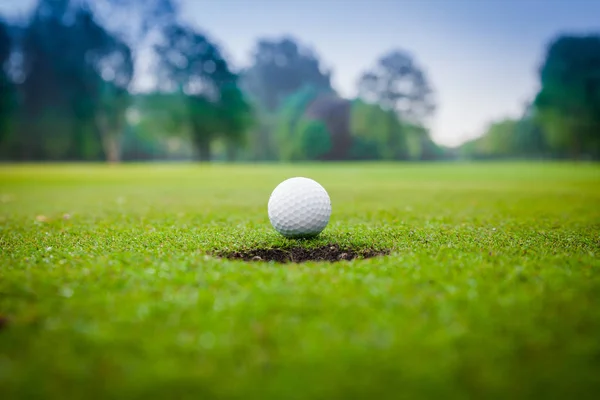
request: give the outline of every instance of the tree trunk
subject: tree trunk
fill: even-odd
[[[203,162],[210,162],[211,158],[211,141],[205,137],[198,137],[195,141],[198,152],[198,161]]]
[[[257,139],[258,139],[256,144],[254,157],[256,161],[264,161],[268,159],[268,150],[267,152],[268,145],[268,141],[269,135],[268,128],[264,126],[259,126],[257,133]]]
[[[117,130],[111,130],[106,117],[100,115],[96,118],[98,130],[99,132],[106,160],[110,164],[116,164],[121,161],[120,136]]]
[[[574,130],[571,134],[573,138],[573,145],[571,149],[571,158],[577,162],[581,161],[582,156],[581,135],[581,128],[576,126]]]
[[[226,157],[228,162],[235,162],[237,157],[237,148],[235,144],[230,142],[229,141],[226,145]]]
[[[103,145],[106,159],[107,163],[114,164],[121,162],[120,153],[119,139],[117,135],[105,134],[103,137]]]

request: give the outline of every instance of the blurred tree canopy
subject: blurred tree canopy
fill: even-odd
[[[11,118],[11,114],[13,113],[16,99],[15,98],[14,84],[10,79],[7,72],[9,59],[11,54],[12,44],[12,39],[9,30],[9,26],[4,21],[0,19],[0,142],[2,142],[4,137],[8,134],[10,128]]]
[[[487,159],[512,158],[600,158],[600,35],[560,36],[550,42],[539,76],[541,89],[519,117],[499,119],[490,123],[483,135],[453,150],[434,143],[427,126],[436,109],[434,94],[424,70],[407,51],[395,49],[382,55],[357,80],[357,98],[343,98],[332,87],[332,72],[324,67],[320,55],[294,37],[262,38],[256,41],[249,66],[234,69],[217,41],[197,27],[183,23],[177,0],[37,0],[27,20],[0,19],[0,160],[103,160],[107,161],[165,159],[285,161],[322,160],[434,160],[452,158]]]
[[[393,50],[380,57],[374,67],[363,73],[358,82],[358,89],[361,99],[365,102],[377,105],[379,107],[369,107],[357,102],[358,121],[354,122],[360,126],[361,113],[368,114],[362,118],[373,122],[377,118],[377,133],[373,132],[368,139],[367,134],[368,130],[358,128],[359,136],[357,143],[364,143],[365,150],[356,149],[357,156],[361,157],[374,151],[373,139],[380,143],[378,154],[385,159],[406,159],[410,158],[408,144],[408,133],[402,128],[408,123],[415,125],[420,125],[435,112],[433,93],[425,74],[408,53],[401,50]],[[365,155],[358,155],[362,150]]]
[[[393,159],[395,154],[405,150],[389,146],[390,142],[395,146],[398,142],[391,139],[391,136],[400,133],[401,129],[400,121],[393,110],[386,110],[377,104],[369,103],[357,98],[352,104],[351,123],[351,130],[353,138],[353,143],[349,155],[351,159],[358,159],[375,160],[380,159],[389,160]]]
[[[19,97],[19,110],[13,117],[15,127],[2,143],[3,150],[13,158],[26,160],[59,159],[73,160],[80,159],[105,159],[118,162],[120,135],[124,127],[124,115],[128,105],[129,85],[133,75],[133,64],[129,47],[99,24],[86,2],[75,3],[68,0],[40,0],[25,27],[15,27],[17,35],[10,52],[16,61],[11,67]]]
[[[552,156],[543,131],[536,119],[531,105],[526,108],[523,115],[519,119],[506,118],[495,121],[490,124],[484,134],[480,137],[463,144],[460,148],[459,153],[463,158],[476,159],[533,159],[546,158]]]
[[[402,120],[394,110],[386,109],[377,104],[369,103],[359,99],[351,100],[343,99],[334,94],[322,91],[312,86],[307,86],[288,97],[278,114],[277,142],[283,160],[289,161],[306,160],[396,160],[400,159],[429,160],[441,158],[443,152],[433,143],[426,128],[421,125]]]
[[[243,135],[252,123],[252,109],[238,85],[238,76],[231,71],[219,48],[204,35],[191,28],[180,24],[171,26],[165,30],[164,39],[155,46],[159,59],[157,73],[159,80],[159,89],[168,92],[176,92],[185,97],[188,108],[184,123],[188,124],[191,137],[198,151],[200,161],[209,161],[211,157],[211,145],[215,139],[221,137],[233,144],[243,143]]]
[[[461,157],[477,159],[512,158],[568,158],[579,159],[583,158],[600,159],[600,34],[587,36],[561,36],[551,42],[540,72],[541,89],[532,103],[526,105],[522,116],[517,119],[506,119],[494,122],[489,126],[484,135],[461,146],[459,153]]]
[[[301,45],[293,38],[286,37],[280,40],[259,40],[254,50],[251,66],[243,72],[244,80],[244,87],[261,108],[269,112],[275,112],[287,97],[306,86],[311,86],[319,90],[333,91],[330,81],[331,77],[329,72],[323,70],[317,54],[308,48]]]
[[[118,135],[123,126],[123,116],[127,107],[128,87],[133,75],[133,67],[129,48],[99,25],[88,7],[72,7],[68,0],[41,0],[28,24],[22,31],[16,54],[21,61],[17,73],[19,77],[20,111],[18,127],[8,145],[13,153],[24,159],[98,159],[104,157],[111,161],[118,161]]]
[[[105,159],[113,163],[120,160],[124,133],[130,132],[129,138],[143,139],[138,135],[131,136],[132,129],[127,118],[127,111],[133,109],[131,87],[136,71],[135,52],[143,49],[144,41],[152,33],[159,92],[169,85],[186,100],[187,113],[171,118],[171,129],[177,117],[179,125],[186,125],[203,161],[210,159],[210,143],[217,137],[226,137],[232,146],[240,145],[252,121],[251,109],[237,83],[237,77],[229,68],[218,48],[203,35],[177,21],[175,4],[169,0],[78,0],[39,0],[27,24],[22,27],[16,26],[17,40],[9,41],[8,29],[2,24],[2,65],[6,65],[11,57],[18,62],[12,66],[14,77],[11,82],[6,73],[1,76],[3,86],[1,114],[4,134],[9,120],[16,126],[2,141],[2,154],[7,158],[27,160],[90,160]],[[14,86],[18,91],[18,112],[8,116],[14,97],[9,89]],[[153,112],[148,105],[157,103],[149,100],[141,110]]]
[[[546,133],[549,145],[555,150],[566,152],[573,158],[580,158],[584,156],[600,158],[600,35],[588,36],[561,36],[551,43],[540,71],[541,89],[535,100],[538,118]]]
[[[314,81],[307,79],[307,83],[291,94],[287,94],[287,98],[279,110],[277,121],[277,143],[281,151],[281,158],[285,160],[379,160],[434,159],[440,156],[439,148],[429,139],[429,133],[421,123],[434,112],[432,93],[423,73],[405,52],[395,51],[382,56],[376,66],[363,74],[359,82],[360,97],[353,100],[341,99],[331,88],[328,77]],[[276,95],[267,98],[275,102]],[[317,70],[313,60],[313,72]]]
[[[249,96],[255,107],[260,123],[252,135],[251,150],[253,159],[281,159],[282,155],[277,147],[278,141],[275,133],[278,123],[278,114],[287,98],[306,87],[311,87],[320,92],[333,92],[330,73],[323,70],[321,63],[317,54],[291,37],[285,37],[281,39],[270,40],[266,39],[259,39],[253,51],[251,65],[242,72],[242,86]],[[284,110],[284,115],[288,116],[288,111]],[[281,150],[285,153],[289,150]]]
[[[153,92],[151,93],[139,93],[132,96],[131,106],[128,112],[128,126],[125,132],[123,144],[123,155],[125,159],[139,160],[162,159],[172,160],[179,159],[189,159],[197,155],[191,143],[188,124],[189,120],[188,109],[186,98],[178,93],[169,93]]]
[[[177,23],[178,13],[177,0],[86,0],[88,3],[88,7],[92,8],[94,13],[99,16],[102,22],[109,31],[117,33],[131,48],[142,46],[150,34],[154,32],[160,32],[172,25]]]
[[[309,85],[300,89],[288,97],[282,106],[279,115],[276,133],[276,137],[281,159],[285,161],[314,160],[320,158],[331,150],[331,134],[328,130],[324,122],[308,117],[307,112],[309,105],[322,93],[322,89]]]
[[[396,160],[400,159],[419,160],[433,160],[443,158],[443,151],[431,140],[428,130],[420,124],[404,120],[393,110],[383,108],[380,105],[366,102],[361,99],[357,99],[352,102],[351,123],[352,146],[349,153],[349,159],[380,160]]]
[[[424,72],[407,52],[399,50],[394,50],[382,56],[371,70],[363,73],[359,80],[359,89],[360,97],[369,102],[377,103],[386,110],[394,110],[402,119],[420,122],[431,115],[435,109],[432,90]]]

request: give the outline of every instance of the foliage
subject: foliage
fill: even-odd
[[[132,104],[128,110],[128,127],[126,131],[123,144],[124,158],[129,160],[150,159],[192,159],[191,150],[193,146],[189,129],[189,111],[186,98],[180,93],[171,93],[152,92],[133,95]],[[183,149],[186,145],[189,149]]]
[[[132,103],[131,112],[135,121],[135,125],[142,131],[144,136],[154,139],[158,139],[163,136],[190,137],[189,126],[189,113],[186,96],[182,93],[149,92],[151,93],[139,94],[135,95]]]
[[[518,121],[510,119],[505,119],[491,124],[486,135],[486,140],[482,142],[483,146],[482,151],[489,154],[493,152],[495,155],[502,156],[510,155],[515,144],[515,134]]]
[[[192,132],[204,159],[210,159],[210,143],[214,138],[224,136],[234,145],[243,145],[245,133],[253,121],[253,112],[237,84],[237,76],[230,71],[218,48],[202,34],[177,23],[175,4],[169,0],[154,0],[150,2],[135,0],[102,0],[96,1],[40,0],[18,44],[13,50],[21,52],[23,61],[19,67],[23,82],[20,86],[19,130],[12,133],[6,153],[22,159],[97,159],[103,156],[110,161],[118,161],[123,132],[127,130],[127,111],[157,111],[152,94],[141,108],[131,105],[130,84],[134,75],[135,46],[141,46],[152,32],[164,40],[153,44],[159,58],[157,66],[160,88],[175,83],[175,94],[188,100],[182,115],[178,102],[165,106],[166,110],[178,112],[166,117],[164,112],[142,117],[143,123],[152,120],[177,132]],[[132,17],[124,22],[117,10]],[[143,128],[141,132],[158,131]]]
[[[537,121],[534,108],[529,105],[520,119],[515,119],[507,118],[490,123],[485,132],[482,136],[466,143],[461,146],[459,152],[462,158],[483,159],[512,158],[544,158],[558,155],[552,152],[546,140],[545,132]]]
[[[292,36],[257,40],[250,65],[240,72],[232,70],[221,47],[204,32],[183,23],[177,0],[39,0],[25,22],[0,22],[0,158],[18,160],[96,160],[119,161],[126,142],[126,156],[182,157],[184,153],[171,151],[177,143],[193,144],[199,160],[212,160],[216,149],[219,160],[308,160],[431,160],[458,156],[464,158],[577,158],[600,159],[600,35],[563,35],[550,42],[540,73],[541,90],[520,118],[492,121],[481,137],[464,144],[456,152],[441,148],[431,140],[427,127],[435,108],[434,94],[423,68],[405,50],[394,50],[382,55],[369,70],[364,71],[358,82],[359,95],[356,100],[341,99],[332,88],[330,71],[325,69],[319,55]],[[143,80],[145,94],[133,94]],[[137,151],[134,146],[143,144],[145,151]],[[158,146],[168,146],[171,150],[158,151]],[[126,116],[136,115],[135,122]]]
[[[535,114],[535,110],[531,104],[526,109],[524,114],[517,124],[515,128],[513,143],[514,147],[512,151],[514,154],[532,158],[548,157],[553,155],[543,128],[537,119]]]
[[[416,64],[411,55],[404,51],[394,50],[382,56],[371,70],[363,73],[359,80],[359,92],[361,97],[369,102],[377,103],[386,110],[393,110],[404,120],[416,122],[421,121],[430,116],[435,110],[433,92],[423,70]]]
[[[245,95],[236,83],[222,87],[219,111],[219,117],[222,122],[220,129],[227,141],[230,145],[239,146],[246,144],[247,140],[247,133],[256,123],[255,115],[250,103],[247,100]]]
[[[250,144],[254,159],[278,159],[281,153],[286,153],[290,150],[278,149],[277,146],[280,142],[280,135],[276,131],[281,129],[278,115],[281,108],[286,106],[287,98],[309,86],[320,92],[332,92],[330,73],[323,70],[322,64],[317,54],[291,37],[284,37],[276,40],[262,39],[258,41],[253,51],[251,65],[242,72],[242,86],[252,102],[259,121],[252,135],[253,139]]]
[[[463,155],[470,158],[502,158],[515,155],[515,149],[518,120],[508,119],[509,118],[491,122],[484,135],[463,145],[462,147]]]
[[[335,143],[335,134],[338,138],[347,134],[350,145],[340,159],[375,160],[422,159],[434,159],[440,156],[437,146],[432,142],[427,131],[423,126],[400,120],[394,111],[385,109],[376,104],[368,103],[360,99],[350,101],[328,96],[327,92],[323,92],[312,86],[307,86],[288,97],[278,116],[277,137],[282,159],[287,160],[304,160],[329,159]],[[328,126],[337,126],[332,123],[334,106],[343,105],[344,102],[349,105],[349,114],[341,116],[348,119],[348,132],[330,132]],[[313,149],[308,148],[309,143]]]
[[[211,157],[211,145],[218,137],[224,137],[233,142],[243,142],[243,135],[252,123],[252,111],[238,85],[238,77],[230,69],[218,46],[205,35],[188,26],[177,24],[166,29],[162,41],[155,46],[156,52],[160,57],[157,67],[157,74],[159,78],[159,88],[167,92],[182,93],[187,100],[189,125],[192,138],[198,150],[200,161],[209,161]]]
[[[352,103],[351,118],[351,132],[353,140],[353,145],[348,156],[352,159],[381,159],[385,160],[406,159],[408,151],[406,139],[406,132],[404,124],[393,110],[386,109],[377,104],[369,103],[361,99],[357,99]]]
[[[133,64],[129,47],[98,24],[92,12],[85,6],[76,6],[67,0],[40,0],[21,36],[15,50],[23,61],[15,68],[22,81],[18,86],[20,102],[18,129],[14,131],[7,145],[12,156],[24,159],[97,159],[103,156],[113,161],[118,160],[120,134],[124,126],[124,117],[128,102],[128,87],[133,75]]]
[[[269,40],[265,39],[259,40],[253,52],[251,66],[243,72],[244,87],[259,107],[267,112],[275,112],[287,97],[306,86],[311,86],[319,90],[332,91],[329,72],[324,72],[317,54],[298,43],[295,39],[287,37],[277,40]]]
[[[106,28],[117,35],[137,53],[144,45],[148,44],[150,34],[159,33],[176,23],[179,11],[178,6],[179,0],[78,0],[85,3],[101,21]]]
[[[367,103],[376,104],[383,109],[379,111],[373,108],[366,112],[371,116],[366,119],[372,121],[376,118],[374,114],[379,114],[380,126],[380,132],[374,135],[370,140],[378,140],[378,144],[380,157],[387,159],[409,159],[409,147],[408,134],[405,129],[405,125],[419,126],[434,113],[435,107],[432,90],[424,72],[407,52],[399,50],[394,50],[382,56],[371,70],[363,73],[359,80],[358,87],[361,99]],[[353,153],[360,158],[365,156],[369,158],[373,156],[375,146],[365,143],[366,149],[359,148],[366,140],[363,133],[360,141],[356,141]],[[361,113],[362,109],[358,107],[357,114]],[[363,151],[367,151],[363,156],[359,153]]]
[[[308,84],[286,98],[277,117],[277,123],[276,136],[280,159],[287,161],[305,159],[305,129],[310,125],[306,115],[306,111],[310,103],[314,101],[319,95],[322,92],[317,88]]]
[[[165,135],[164,133],[156,135],[154,131],[148,131],[148,125],[140,123],[128,125],[123,136],[122,146],[123,158],[127,160],[137,161],[142,160],[154,160],[158,159],[167,160],[190,160],[194,158],[193,145],[187,137]]]
[[[388,115],[384,109],[377,105],[368,103],[359,99],[352,102],[351,119],[351,131],[353,138],[353,145],[350,150],[349,157],[352,159],[392,159],[392,150],[387,145],[391,133],[387,123],[388,119]]]
[[[9,26],[0,18],[0,147],[4,139],[7,135],[14,118],[15,100],[15,88],[14,84],[10,79],[7,72],[7,66],[12,50],[12,39],[9,32]]]
[[[312,119],[303,118],[299,122],[297,139],[298,143],[299,155],[298,159],[303,160],[318,160],[330,151],[332,146],[331,134],[324,122]]]
[[[406,151],[408,159],[419,161],[425,161],[440,160],[448,157],[444,149],[435,143],[431,138],[428,130],[424,126],[404,121],[401,121],[402,125],[402,130],[405,134],[406,140]]]
[[[585,155],[600,158],[600,35],[589,36],[562,36],[553,41],[549,46],[544,63],[540,71],[541,89],[535,100],[535,106],[549,143],[555,151],[564,151],[577,158]]]

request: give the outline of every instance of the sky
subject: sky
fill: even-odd
[[[291,35],[316,52],[326,68],[333,69],[333,87],[344,97],[355,97],[357,81],[362,72],[374,65],[379,57],[391,50],[399,49],[409,52],[424,71],[436,94],[437,111],[429,124],[433,139],[440,144],[454,146],[482,134],[491,121],[520,115],[526,102],[534,97],[538,89],[538,71],[550,41],[561,33],[600,33],[600,1],[594,0],[289,0],[180,0],[184,19],[207,33],[222,46],[233,65],[239,68],[248,65],[257,38],[274,38]],[[0,12],[10,15],[27,10],[34,0],[0,0]]]

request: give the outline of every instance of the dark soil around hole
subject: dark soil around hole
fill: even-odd
[[[367,249],[361,250],[343,249],[336,245],[327,245],[318,248],[310,249],[298,247],[287,249],[255,249],[251,250],[222,254],[218,255],[225,258],[249,261],[273,261],[281,263],[286,263],[293,262],[298,263],[310,261],[315,261],[334,262],[359,258],[364,259],[389,254],[389,251],[375,250]]]

